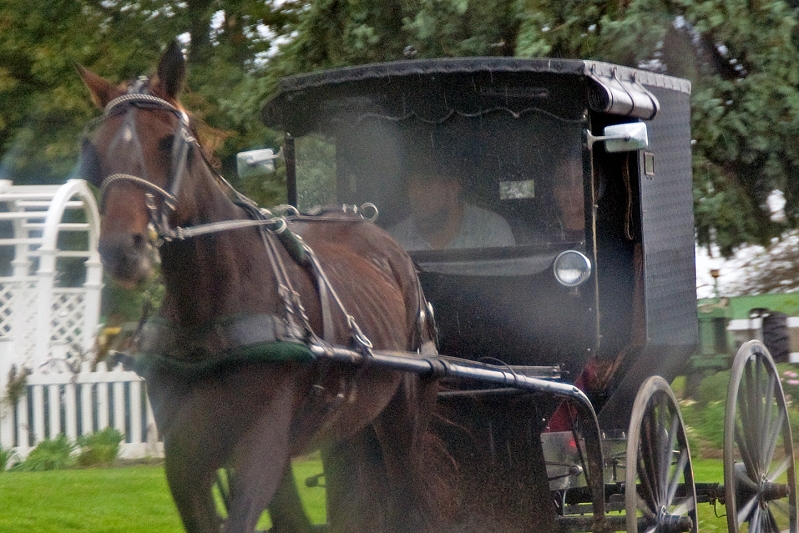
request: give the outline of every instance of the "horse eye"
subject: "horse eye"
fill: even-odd
[[[174,141],[174,137],[170,136],[161,139],[158,144],[159,151],[166,152],[171,152]]]

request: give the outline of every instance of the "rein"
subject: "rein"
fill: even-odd
[[[172,173],[169,177],[167,188],[162,188],[143,177],[122,173],[111,174],[100,183],[101,207],[103,211],[107,192],[115,183],[128,182],[144,189],[151,223],[158,237],[156,247],[173,240],[184,240],[207,234],[260,226],[263,243],[277,282],[278,293],[284,303],[285,315],[282,319],[275,317],[267,320],[272,326],[264,329],[250,345],[302,345],[306,350],[287,349],[289,353],[298,354],[299,359],[332,353],[333,332],[332,303],[344,314],[353,347],[365,355],[371,355],[372,343],[361,330],[353,316],[348,313],[313,251],[299,236],[287,229],[286,218],[274,215],[237,191],[227,180],[214,170],[198,141],[192,133],[188,114],[168,101],[145,92],[147,87],[147,78],[141,78],[130,88],[129,92],[110,101],[106,106],[101,120],[106,119],[121,106],[131,106],[126,115],[126,124],[135,138],[135,130],[131,113],[140,108],[160,110],[175,114],[179,121],[172,143]],[[207,167],[236,197],[236,202],[251,218],[217,221],[185,227],[171,227],[169,218],[177,208],[179,188],[185,175],[189,151],[193,147],[198,150]],[[293,289],[289,275],[271,235],[276,236],[293,260],[308,270],[316,280],[323,316],[323,341],[313,332],[298,293]],[[185,350],[180,348],[186,342],[174,342],[178,338],[187,338],[187,331],[175,325],[158,324],[145,328],[143,352],[148,359],[146,366],[156,361],[162,366],[173,358],[164,355],[174,350],[185,355],[168,364],[195,366]],[[343,206],[343,211],[371,221],[377,216],[377,209],[372,203],[360,207]],[[300,215],[292,206],[294,213],[291,219],[344,221],[347,219]],[[200,367],[215,366],[231,360],[215,356],[200,363]],[[195,342],[190,352],[196,354],[203,351]],[[284,322],[285,327],[276,326],[276,321]],[[161,208],[157,205],[156,196],[161,199]],[[214,346],[214,342],[208,341],[207,346]],[[248,347],[247,343],[236,350]]]

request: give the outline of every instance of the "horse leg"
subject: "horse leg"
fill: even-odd
[[[394,532],[420,533],[431,531],[434,526],[434,495],[429,493],[424,475],[425,436],[436,399],[437,383],[432,381],[421,379],[414,375],[405,375],[399,389],[373,425],[382,450],[390,493],[388,512],[388,530]]]
[[[290,451],[289,433],[293,412],[293,390],[291,386],[284,386],[276,390],[266,406],[262,406],[257,420],[240,438],[236,444],[232,458],[232,468],[235,472],[230,489],[230,505],[228,516],[222,531],[226,533],[238,533],[253,532],[262,513],[267,507],[289,471]]]
[[[322,455],[324,466],[327,506],[328,533],[380,533],[386,531],[385,503],[388,495],[385,482],[385,473],[380,447],[372,426],[367,426],[352,437],[322,450]]]
[[[290,464],[280,481],[276,492],[268,508],[272,524],[271,533],[312,533],[312,527],[300,497]]]
[[[211,488],[216,475],[216,469],[208,465],[206,461],[198,460],[199,456],[197,452],[165,438],[165,471],[170,490],[182,520],[187,533],[218,533],[221,523],[221,519],[217,514]]]

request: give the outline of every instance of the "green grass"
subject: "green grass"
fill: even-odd
[[[38,472],[6,472],[0,475],[0,531],[7,533],[51,533],[82,532],[105,533],[181,533],[183,529],[167,488],[163,468],[158,466],[137,466],[124,468],[61,470]]]
[[[8,472],[0,474],[0,530],[4,533],[66,533],[70,532],[101,533],[182,533],[183,529],[167,487],[163,467],[158,465],[117,468],[101,468],[36,472]],[[313,522],[324,523],[324,489],[304,487],[303,480],[322,471],[319,459],[296,461],[295,472],[306,508]],[[704,533],[726,533],[725,506],[717,505],[716,509],[705,503],[698,508],[700,530]],[[693,460],[695,482],[723,484],[722,461],[714,459]],[[268,517],[259,524],[261,528],[269,527]]]
[[[182,531],[176,510],[169,494],[162,466],[136,466],[123,468],[69,470],[38,472],[8,472],[0,475],[0,530],[7,533],[36,531],[41,533],[70,531],[95,532],[139,532],[161,533]],[[309,516],[316,523],[324,523],[324,490],[317,488],[305,488],[303,480],[322,471],[319,460],[306,460],[295,463],[295,472]],[[722,466],[719,460],[694,460],[694,474],[697,482],[722,482]],[[704,504],[700,507],[701,523],[704,531],[717,531],[711,527],[714,520],[723,525],[723,519],[715,519],[712,506]],[[724,508],[719,506],[719,512],[723,513]]]
[[[727,532],[727,527],[725,515],[725,507],[717,502],[715,509],[711,504],[705,503],[701,503],[698,508],[699,524],[699,530],[703,533],[722,533]],[[706,459],[702,460],[692,459],[692,463],[695,483],[717,483],[723,486],[723,464],[721,460],[711,459]],[[719,516],[715,516],[717,512]]]
[[[0,472],[0,531],[4,533],[66,533],[70,532],[101,533],[182,533],[183,529],[176,509],[169,492],[162,466],[134,466],[121,468],[100,468],[30,472]],[[325,519],[324,490],[320,488],[305,488],[303,480],[322,471],[320,461],[312,459],[298,462],[295,469],[308,514],[315,523],[323,523]],[[269,523],[266,517],[260,524],[265,528]]]

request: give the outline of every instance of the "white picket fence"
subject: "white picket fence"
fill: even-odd
[[[77,437],[110,427],[115,428],[124,435],[119,457],[128,459],[163,456],[163,446],[159,440],[151,408],[147,399],[144,381],[134,372],[122,369],[121,365],[109,371],[101,361],[93,371],[88,363],[82,363],[79,372],[73,372],[64,360],[53,359],[48,364],[27,376],[26,392],[13,406],[7,401],[0,403],[0,443],[4,449],[12,448],[22,460],[42,440],[64,434],[70,441],[76,441]]]

